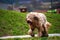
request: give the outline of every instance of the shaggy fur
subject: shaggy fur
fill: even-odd
[[[28,23],[30,28],[28,32],[32,37],[34,37],[34,33],[33,32],[36,27],[38,30],[38,36],[41,37],[45,37],[43,36],[47,37],[48,35],[48,28],[51,24],[47,21],[46,17],[43,13],[31,12],[27,14],[26,19],[27,23]]]

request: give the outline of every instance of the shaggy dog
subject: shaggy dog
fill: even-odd
[[[28,23],[30,28],[28,32],[32,37],[34,37],[34,33],[33,32],[36,27],[38,30],[38,36],[41,37],[48,37],[48,28],[51,24],[47,21],[46,17],[43,13],[31,12],[27,14],[26,19],[27,23]]]

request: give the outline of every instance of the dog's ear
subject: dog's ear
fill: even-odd
[[[34,20],[38,21],[39,20],[38,17],[34,16]]]

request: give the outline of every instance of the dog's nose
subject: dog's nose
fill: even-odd
[[[27,21],[27,23],[31,23],[31,21]]]
[[[32,24],[32,22],[31,21],[27,21],[28,24]]]

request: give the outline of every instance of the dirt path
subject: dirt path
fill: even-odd
[[[8,36],[0,37],[0,39],[4,39],[13,38],[28,38],[32,36],[28,35],[20,35],[18,36]],[[60,34],[49,34],[49,37],[58,36],[60,36]],[[35,37],[37,37],[37,34],[35,34]]]

